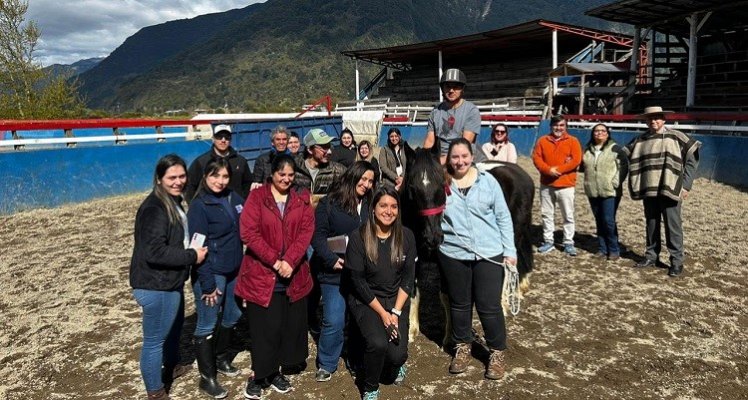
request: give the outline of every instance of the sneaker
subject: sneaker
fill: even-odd
[[[449,372],[453,374],[457,374],[465,372],[468,368],[470,360],[471,343],[460,343],[455,346],[455,354],[450,364],[449,368]]]
[[[594,257],[603,259],[607,258],[607,253],[606,253],[602,251],[599,251],[595,253]]]
[[[545,242],[547,243],[544,243],[538,247],[537,252],[543,254],[543,253],[547,253],[553,250],[554,250],[554,243],[550,242]]]
[[[619,260],[620,259],[620,255],[617,253],[611,253],[607,258],[608,261],[612,261],[614,262]]]
[[[407,368],[405,364],[401,365],[398,371],[397,377],[395,378],[394,383],[396,385],[401,385],[404,380],[406,376]]]
[[[287,377],[282,374],[278,373],[271,382],[270,387],[274,390],[279,393],[285,393],[289,392],[292,388],[291,384]]]
[[[326,382],[330,380],[331,378],[332,373],[327,371],[323,368],[319,368],[317,372],[316,373],[315,378],[317,382]]]
[[[368,392],[364,392],[363,397],[362,395],[362,400],[378,400],[379,392],[379,390],[375,390],[377,391]]]
[[[577,252],[573,244],[567,244],[565,245],[564,246],[564,253],[565,253],[570,256],[576,256],[577,254]]]
[[[259,383],[252,378],[250,378],[247,383],[244,393],[244,397],[247,399],[253,399],[257,400],[261,399],[262,393],[262,388]]]
[[[504,352],[499,350],[491,350],[489,361],[486,371],[484,376],[488,379],[494,380],[498,380],[503,378],[505,373],[506,368]]]

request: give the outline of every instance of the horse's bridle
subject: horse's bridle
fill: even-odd
[[[446,200],[444,204],[436,207],[423,209],[424,210],[419,211],[419,214],[426,217],[439,215],[443,213],[446,208]],[[449,186],[445,184],[444,189],[446,196],[451,195],[451,190]]]

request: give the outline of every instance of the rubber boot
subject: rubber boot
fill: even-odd
[[[220,386],[217,380],[217,374],[215,352],[214,344],[212,335],[195,337],[195,344],[196,356],[200,378],[199,388],[204,392],[210,396],[218,399],[225,398],[229,394],[227,390]]]
[[[233,366],[232,362],[235,355],[230,350],[233,334],[233,328],[228,328],[218,325],[215,341],[216,341],[216,363],[217,371],[222,374],[231,377],[238,376],[241,372],[241,370]]]

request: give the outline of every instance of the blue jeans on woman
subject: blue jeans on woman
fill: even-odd
[[[179,340],[184,319],[184,296],[183,289],[172,291],[163,291],[140,289],[133,289],[133,295],[138,304],[143,308],[143,344],[140,359],[141,374],[147,391],[157,391],[164,387],[162,379],[162,366],[176,366],[179,360]]]
[[[599,252],[606,255],[613,255],[618,256],[620,252],[616,219],[617,210],[621,197],[588,197],[592,212],[595,218],[596,226],[596,232],[599,244]]]
[[[316,363],[318,368],[322,368],[331,373],[336,371],[343,347],[346,310],[346,303],[338,285],[328,284],[320,284],[322,308],[322,318],[317,358]]]
[[[194,336],[199,337],[209,336],[213,333],[218,321],[218,315],[221,308],[223,308],[223,312],[221,325],[226,328],[230,328],[234,326],[241,316],[241,312],[234,298],[234,292],[236,281],[236,276],[227,281],[227,277],[219,274],[214,274],[216,288],[223,294],[217,298],[216,304],[213,306],[206,305],[201,299],[203,292],[199,280],[195,280],[193,288],[197,314],[197,321]]]

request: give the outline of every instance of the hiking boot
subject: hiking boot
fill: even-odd
[[[657,261],[648,259],[645,258],[645,259],[639,262],[634,265],[635,268],[644,268],[653,267],[657,265]]]
[[[395,378],[394,383],[396,385],[401,385],[404,380],[406,376],[407,368],[405,364],[401,365],[398,371],[397,377]]]
[[[368,392],[364,392],[363,397],[362,395],[362,400],[378,400],[379,394],[379,390],[374,390],[376,391]]]
[[[291,384],[287,377],[282,374],[278,373],[273,379],[270,384],[270,387],[274,390],[279,393],[285,393],[289,392],[292,388]]]
[[[485,374],[485,378],[493,380],[498,380],[504,377],[506,368],[504,352],[499,350],[491,350],[489,361]]]
[[[554,244],[553,242],[546,242],[541,245],[537,248],[537,252],[543,254],[548,253],[554,250],[555,249]]]
[[[614,262],[619,260],[620,259],[620,255],[616,253],[611,253],[607,258],[608,261],[612,261]]]
[[[455,346],[455,354],[450,364],[449,368],[449,372],[453,374],[457,374],[465,372],[468,368],[470,361],[471,343],[460,343]]]
[[[257,400],[261,399],[262,393],[262,388],[260,384],[251,377],[250,377],[247,383],[244,393],[244,397],[247,399],[252,399]]]
[[[683,270],[683,266],[681,265],[674,265],[676,266],[671,266],[668,271],[668,276],[672,277],[676,277],[682,274]]]
[[[599,252],[595,253],[594,257],[604,259],[608,257],[608,256],[605,252],[601,251],[597,251]]]
[[[567,244],[565,245],[564,246],[564,253],[565,253],[570,256],[576,256],[577,254],[577,252],[573,244]]]
[[[150,400],[170,400],[170,398],[167,393],[165,389],[166,388],[162,388],[156,391],[148,391],[147,394],[147,399]]]
[[[330,380],[331,378],[332,373],[331,373],[323,368],[319,368],[317,372],[316,373],[315,378],[317,382],[326,382]]]

